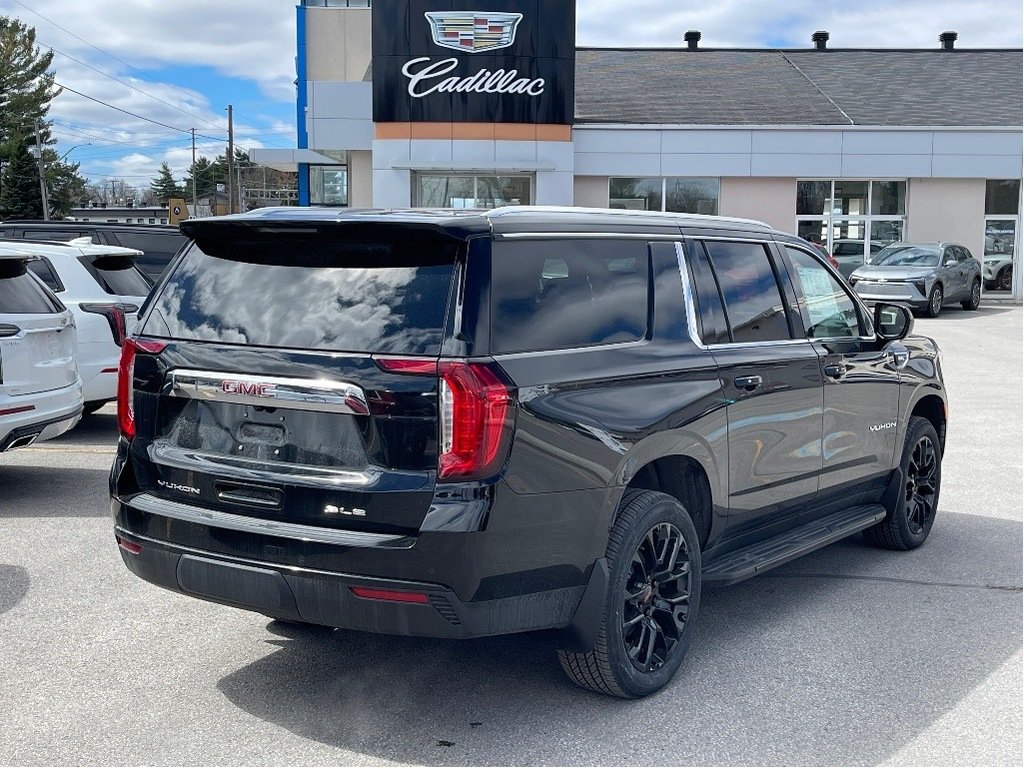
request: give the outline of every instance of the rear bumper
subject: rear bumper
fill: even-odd
[[[585,591],[585,586],[567,587],[492,600],[462,601],[453,590],[437,583],[391,579],[286,566],[266,561],[243,560],[191,549],[132,533],[115,525],[116,537],[138,553],[119,548],[126,566],[139,577],[151,583],[179,593],[280,618],[349,629],[388,634],[459,639],[566,626],[571,623]],[[359,588],[422,595],[423,602],[399,602],[357,596],[352,588]]]
[[[74,427],[81,418],[83,407],[81,381],[67,387],[47,392],[10,398],[0,401],[0,410],[21,408],[31,406],[30,410],[0,416],[0,452],[57,437]]]

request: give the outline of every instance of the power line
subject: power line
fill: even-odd
[[[137,114],[120,108],[71,88],[54,80],[55,84],[65,90],[102,105],[141,120],[181,133],[189,134],[191,130],[178,128]],[[195,134],[211,141],[224,142],[223,138],[213,137],[201,134]]]
[[[152,99],[172,108],[194,119],[204,123],[219,130],[219,126],[212,122],[191,113],[177,106],[112,75],[109,74],[89,64],[59,50],[51,46],[46,46],[56,53],[108,78]],[[45,43],[40,42],[40,44],[45,46]]]
[[[19,0],[12,0],[13,2],[22,7],[78,40],[84,43],[95,50],[122,64],[132,71],[144,75],[142,71],[134,67],[127,62],[100,48],[50,19]],[[190,97],[193,95],[169,83],[165,83],[170,87]]]

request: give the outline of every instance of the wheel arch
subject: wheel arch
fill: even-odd
[[[926,394],[915,401],[910,413],[910,417],[917,416],[925,418],[931,422],[939,438],[941,448],[944,453],[945,445],[947,417],[946,404],[944,400],[936,394]]]
[[[640,466],[629,480],[624,492],[635,489],[649,490],[664,493],[678,500],[686,510],[694,524],[702,551],[706,546],[711,535],[714,518],[714,497],[709,476],[701,462],[691,456],[676,454],[655,458]],[[610,524],[615,522],[614,516]]]

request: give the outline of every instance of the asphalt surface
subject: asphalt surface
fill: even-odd
[[[1022,765],[1022,309],[998,304],[972,314],[949,308],[936,320],[918,319],[916,331],[936,338],[942,349],[951,410],[939,515],[927,545],[909,554],[870,549],[855,536],[748,582],[704,593],[695,645],[672,685],[646,701],[626,702],[593,695],[571,685],[543,640],[529,635],[460,642],[385,637],[329,630],[295,630],[254,614],[179,596],[142,582],[124,568],[112,536],[105,483],[117,431],[112,408],[106,408],[63,438],[0,456],[0,764],[339,764],[531,764]]]

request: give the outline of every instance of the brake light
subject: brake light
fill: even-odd
[[[115,342],[118,346],[123,346],[127,334],[126,323],[126,313],[133,313],[138,311],[138,307],[132,304],[120,303],[81,303],[80,307],[83,311],[104,316],[108,323]]]
[[[439,423],[438,479],[454,481],[481,479],[496,473],[504,462],[510,445],[515,412],[515,389],[497,363],[444,360],[438,361],[410,358],[375,358],[375,362],[383,371],[411,375],[438,375]]]
[[[166,343],[148,339],[130,338],[123,343],[118,372],[117,403],[118,423],[121,436],[127,440],[133,439],[135,435],[134,400],[134,368],[136,356],[140,351],[149,354],[158,354],[166,348]]]

